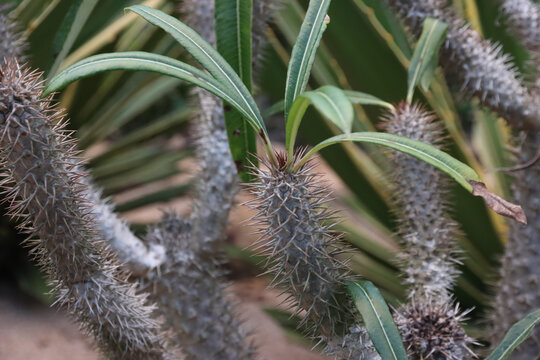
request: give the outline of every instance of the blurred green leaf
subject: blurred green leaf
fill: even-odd
[[[148,109],[159,100],[163,98],[175,90],[182,83],[179,79],[170,77],[158,77],[141,88],[129,88],[129,93],[124,97],[115,98],[114,105],[103,109],[107,111],[101,112],[90,118],[89,124],[80,128],[80,145],[84,147],[105,139],[145,110]],[[132,101],[134,97],[138,101]],[[152,123],[149,127],[153,126]]]
[[[511,327],[501,342],[496,348],[485,360],[502,360],[507,359],[516,348],[525,340],[530,336],[534,328],[540,321],[540,309],[529,314],[523,319]]]
[[[248,0],[215,0],[216,28],[216,37],[217,47],[219,52],[238,74],[248,89],[251,89],[252,67],[252,41],[251,37],[252,15],[252,1]]]
[[[423,30],[412,57],[409,69],[407,102],[411,104],[415,86],[419,83],[424,91],[428,91],[432,79],[438,64],[438,55],[440,48],[444,42],[448,28],[448,25],[441,21],[427,17],[424,22]]]
[[[374,96],[369,94],[356,91],[348,90],[343,91],[350,101],[355,104],[368,105],[374,105],[384,107],[390,110],[394,110],[395,109],[393,105]]]
[[[49,71],[49,74],[55,75],[60,65],[71,49],[87,20],[98,2],[98,0],[76,0],[71,6],[58,31],[54,39],[53,45],[54,61]]]
[[[105,161],[117,153],[130,147],[134,147],[139,145],[145,141],[159,135],[169,133],[176,127],[184,123],[189,119],[192,112],[186,107],[182,106],[156,119],[149,124],[126,134],[119,139],[113,142],[106,152],[96,158],[92,159],[92,163],[95,164]]]
[[[237,73],[250,92],[252,88],[252,37],[251,33],[252,23],[252,0],[215,0],[215,29],[218,51]],[[225,118],[229,142],[233,158],[238,167],[240,177],[245,181],[249,182],[250,176],[247,170],[251,164],[257,165],[257,154],[256,134],[239,112],[225,107]]]

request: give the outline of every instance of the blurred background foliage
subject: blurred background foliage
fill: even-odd
[[[189,86],[179,80],[146,73],[131,73],[116,71],[82,80],[68,87],[59,97],[60,105],[67,110],[70,127],[75,130],[96,182],[114,201],[119,212],[127,214],[153,207],[167,208],[172,202],[189,197],[190,176],[194,171],[188,122],[194,110],[188,99]],[[125,7],[139,2],[175,15],[180,0],[133,0],[97,1],[85,22],[72,24],[80,0],[1,0],[13,4],[14,13],[30,43],[27,62],[49,75],[56,61],[59,70],[90,55],[107,52],[140,50],[181,58],[188,56],[171,37],[132,14],[124,14]],[[407,86],[406,71],[411,53],[411,40],[384,2],[379,0],[340,0],[332,2],[329,13],[331,21],[325,34],[313,69],[310,86],[332,85],[369,93],[387,101],[398,102],[404,99]],[[393,234],[396,223],[390,204],[393,189],[385,174],[389,171],[384,152],[372,146],[361,146],[350,143],[324,150],[321,155],[348,188],[336,195],[335,205],[345,211],[340,227],[355,250],[351,260],[352,269],[376,284],[392,304],[405,296],[394,261],[398,246]],[[508,166],[506,159],[508,131],[501,121],[472,102],[461,101],[458,89],[449,89],[442,74],[438,73],[431,89],[417,97],[445,121],[448,138],[446,150],[475,169],[495,192],[508,198],[510,178],[492,169]],[[461,243],[463,254],[462,274],[454,293],[464,308],[475,307],[472,318],[481,319],[497,262],[505,241],[505,221],[487,209],[481,199],[473,197],[455,183],[451,190],[455,216],[464,233]],[[264,110],[283,99],[287,61],[303,18],[307,0],[291,0],[286,2],[268,33],[269,43],[264,69],[259,74],[258,100]],[[19,246],[21,239],[4,217],[0,225],[0,265],[4,279],[47,301],[41,276],[26,260],[26,251]],[[495,2],[491,0],[454,0],[455,5],[484,36],[498,42],[512,55],[521,71],[526,72],[527,54],[507,33],[501,23]],[[315,144],[337,130],[310,109],[300,133],[303,145]],[[380,112],[378,108],[357,106],[353,131],[376,131]],[[268,111],[267,124],[276,141],[284,140],[283,117]],[[228,252],[235,263],[246,263],[241,268],[256,266],[248,251],[231,245]],[[287,327],[294,327],[290,320],[275,309],[268,312]],[[132,224],[135,230],[143,230],[152,217]],[[70,35],[75,36],[71,47],[64,46]]]

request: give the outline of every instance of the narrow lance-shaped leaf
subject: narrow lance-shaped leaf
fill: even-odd
[[[408,85],[407,102],[411,103],[415,87],[418,83],[426,92],[429,88],[430,84],[438,63],[438,53],[443,43],[448,29],[448,25],[442,21],[431,18],[425,18],[423,31],[415,49],[408,72]]]
[[[106,71],[118,70],[147,71],[159,73],[181,79],[198,86],[214,94],[230,104],[244,114],[249,118],[249,110],[241,102],[241,100],[215,79],[206,73],[192,66],[165,56],[142,52],[124,52],[122,53],[103,54],[90,57],[75,64],[66,69],[53,78],[48,84],[44,92],[44,96],[62,89],[74,81]],[[258,124],[251,124],[255,127]]]
[[[360,281],[356,282],[347,282],[348,289],[353,298],[356,308],[359,310],[368,333],[375,347],[383,359],[388,360],[407,360],[407,355],[398,329],[394,322],[393,318],[384,299],[377,288],[370,281]]]
[[[251,124],[261,136],[267,145],[268,141],[268,135],[260,112],[250,92],[233,69],[214,48],[192,29],[177,19],[162,12],[142,5],[137,5],[127,8],[151,23],[159,27],[171,35],[211,74],[241,100],[242,104],[248,111],[248,118]]]
[[[289,111],[295,100],[305,89],[307,85],[317,49],[328,21],[327,16],[327,11],[331,0],[311,0],[304,20],[300,30],[300,33],[294,46],[288,68],[285,96],[285,117],[287,120]]]
[[[252,0],[215,0],[215,13],[216,39],[218,51],[237,73],[249,91],[251,90],[252,72],[252,39],[251,35],[252,19]]]
[[[325,86],[316,90],[302,93],[295,101],[290,110],[286,126],[286,144],[291,159],[294,148],[294,145],[298,130],[307,108],[311,103],[325,117],[335,125],[343,132],[347,134],[351,132],[352,124],[354,116],[354,110],[352,104],[342,90],[333,86]]]
[[[252,20],[252,0],[215,0],[215,22],[217,46],[219,52],[238,74],[249,91],[252,87],[252,38],[251,34]],[[229,143],[233,158],[239,166],[239,174],[244,181],[249,181],[248,173],[244,171],[251,163],[257,165],[256,151],[256,135],[247,122],[237,110],[225,111],[225,118]]]
[[[322,142],[317,145],[305,155],[303,159],[296,164],[294,170],[299,168],[313,155],[324,148],[334,144],[346,142],[360,142],[376,144],[383,146],[408,154],[441,170],[449,175],[463,187],[476,196],[480,196],[486,200],[486,204],[493,210],[501,215],[509,217],[523,223],[527,222],[525,214],[521,206],[508,202],[487,190],[484,184],[478,175],[473,169],[446,153],[428,144],[397,135],[373,132],[358,132],[350,134],[340,135],[328,139]]]
[[[530,336],[534,328],[540,321],[540,309],[529,314],[522,320],[511,327],[502,341],[489,356],[485,360],[502,360],[507,359],[516,348],[525,340]]]
[[[391,110],[395,109],[391,103],[384,101],[372,95],[365,93],[356,91],[348,90],[343,90],[344,93],[350,101],[354,104],[367,105],[371,105],[384,107]]]
[[[77,0],[72,4],[57,33],[54,39],[53,48],[55,58],[50,70],[49,73],[55,75],[61,64],[71,49],[74,43],[93,10],[97,4],[99,0]]]
[[[276,115],[283,112],[284,108],[284,100],[280,100],[264,110],[263,111],[263,117],[266,118]]]

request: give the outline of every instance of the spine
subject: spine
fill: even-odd
[[[6,60],[12,58],[17,58],[20,62],[24,62],[24,53],[28,45],[26,41],[18,30],[17,23],[10,18],[8,14],[9,6],[7,5],[0,5],[0,66],[4,65]]]
[[[223,257],[220,250],[221,242],[225,236],[229,213],[237,191],[237,170],[229,149],[222,100],[200,89],[194,89],[193,94],[194,101],[200,110],[192,125],[196,138],[196,151],[201,167],[198,178],[190,219],[180,219],[177,215],[167,214],[160,226],[149,235],[149,242],[165,248],[167,259],[160,268],[160,272],[149,273],[147,286],[155,290],[152,295],[160,305],[160,311],[167,320],[167,327],[177,334],[172,341],[181,345],[189,359],[255,359],[255,348],[246,341],[247,336],[240,321],[233,316],[234,308],[225,290],[227,284],[220,266]],[[187,0],[182,2],[180,9],[186,24],[194,29],[211,44],[215,44],[214,19],[214,0]],[[267,23],[254,21],[254,27],[260,32],[266,31]],[[254,48],[254,58],[260,57],[259,50]]]
[[[449,24],[448,34],[441,51],[440,60],[450,82],[469,95],[478,97],[482,104],[506,119],[512,127],[519,129],[540,130],[540,109],[526,87],[522,85],[521,79],[510,58],[502,52],[501,47],[493,44],[489,41],[485,40],[464,21],[458,17],[445,0],[388,0],[415,36],[421,33],[423,21],[428,17],[437,18]]]
[[[191,240],[195,242],[193,246],[199,246],[208,253],[216,252],[220,246],[220,242],[225,238],[229,214],[232,207],[237,190],[238,173],[229,148],[228,137],[225,127],[224,113],[222,101],[218,98],[201,89],[196,89],[192,92],[200,108],[197,119],[192,123],[197,137],[196,144],[196,152],[201,166],[196,187],[196,196],[193,203],[190,219],[192,224],[193,235]]]
[[[329,338],[347,329],[351,324],[350,313],[343,311],[345,301],[341,301],[346,292],[342,283],[349,277],[346,266],[336,257],[343,249],[339,234],[333,230],[333,214],[325,205],[328,200],[329,192],[313,172],[313,166],[308,164],[294,174],[283,167],[288,162],[285,155],[277,154],[282,167],[276,167],[261,160],[267,169],[253,169],[255,180],[250,189],[255,198],[248,205],[256,211],[252,224],[260,228],[261,237],[256,245],[269,260],[267,265],[271,265],[269,272],[274,275],[273,285],[282,288],[288,292],[297,312],[305,312],[303,324],[310,322],[314,324],[311,332],[321,334],[324,338]]]
[[[477,357],[469,346],[478,344],[466,334],[461,325],[468,312],[460,312],[457,306],[442,303],[436,299],[424,299],[420,302],[402,305],[395,314],[395,320],[409,354],[409,358],[413,360],[463,360]]]
[[[457,266],[458,262],[457,238],[461,235],[457,224],[448,214],[448,184],[443,174],[437,169],[405,154],[392,151],[390,157],[392,171],[390,175],[397,190],[393,197],[393,203],[398,219],[398,235],[401,240],[402,250],[398,256],[405,283],[409,290],[409,298],[415,300],[434,297],[446,302],[451,298],[451,290],[459,273]],[[403,103],[397,105],[396,110],[385,115],[382,120],[382,127],[386,132],[424,142],[440,148],[444,138],[442,123],[419,105],[410,105]]]
[[[150,273],[146,277],[146,288],[152,290],[152,299],[159,304],[158,312],[166,319],[166,327],[175,334],[171,340],[182,348],[188,359],[250,360],[255,358],[255,351],[252,345],[248,343],[241,322],[236,319],[230,297],[226,295],[225,289],[227,284],[224,274],[220,269],[223,256],[220,250],[220,242],[226,234],[226,226],[236,190],[236,169],[232,160],[225,130],[221,101],[212,95],[197,89],[194,93],[200,102],[201,109],[196,121],[198,134],[197,147],[199,158],[202,165],[190,219],[182,219],[175,215],[171,214],[165,216],[160,227],[156,228],[147,238],[147,243],[154,247],[166,249],[166,259],[158,270]]]
[[[168,355],[164,348],[158,324],[150,317],[155,307],[146,305],[146,295],[136,293],[135,288],[127,282],[127,276],[118,270],[119,264],[108,251],[95,226],[88,201],[83,196],[86,187],[79,180],[86,175],[80,171],[74,141],[65,129],[61,114],[51,106],[51,99],[41,100],[42,87],[38,74],[22,68],[15,59],[9,59],[0,69],[0,149],[3,177],[2,185],[11,216],[22,220],[20,228],[29,234],[33,253],[49,276],[54,288],[53,292],[57,298],[56,304],[68,310],[95,339],[103,354],[112,359],[167,359]]]
[[[441,172],[431,166],[404,154],[391,151],[391,176],[395,185],[396,190],[393,200],[399,221],[398,235],[401,239],[401,252],[398,257],[405,284],[408,285],[409,303],[401,306],[396,310],[395,319],[411,357],[415,359],[439,359],[462,360],[475,355],[468,347],[476,343],[467,336],[461,325],[465,313],[459,314],[457,304],[454,308],[451,290],[459,273],[457,266],[459,264],[457,238],[461,235],[457,224],[448,216],[447,183]],[[397,105],[395,110],[383,117],[382,126],[387,132],[427,143],[440,149],[444,138],[442,123],[420,106],[403,103]]]
[[[531,55],[531,67],[536,77],[536,81],[532,85],[532,89],[537,96],[540,88],[540,6],[532,0],[502,0],[500,10],[505,17],[509,29]]]
[[[175,214],[166,214],[162,222],[147,235],[147,242],[159,244],[170,250],[168,258],[158,273],[154,272],[149,275],[147,286],[153,289],[152,298],[159,304],[159,310],[165,318],[166,326],[175,332],[172,341],[180,344],[188,360],[206,359],[211,360],[245,360],[256,359],[255,348],[246,339],[248,334],[242,329],[242,324],[234,314],[234,308],[230,297],[225,290],[228,284],[221,269],[215,266],[215,262],[207,257],[198,247],[192,248],[193,242],[188,238],[192,234],[191,223]]]
[[[504,255],[501,260],[500,278],[496,286],[495,297],[492,302],[492,311],[489,315],[488,330],[489,338],[494,346],[498,344],[512,325],[534,310],[540,307],[540,290],[538,286],[540,269],[540,188],[537,180],[540,176],[540,166],[536,160],[536,164],[516,172],[513,187],[514,197],[523,207],[529,218],[529,226],[523,226],[511,223]],[[533,67],[536,71],[536,80],[533,85],[533,92],[537,98],[540,94],[540,8],[538,4],[529,0],[502,0],[501,10],[506,17],[509,29],[530,53]],[[537,133],[532,132],[520,141],[520,155],[515,159],[517,163],[524,163],[539,157],[540,137]],[[511,358],[517,360],[533,359],[540,351],[540,329],[534,329],[532,335],[520,345]]]
[[[228,143],[222,101],[218,98],[201,89],[195,89],[193,93],[195,101],[200,109],[197,118],[193,122],[193,130],[196,135],[196,151],[201,165],[191,217],[193,235],[190,239],[195,242],[193,246],[200,245],[205,251],[214,252],[224,236],[230,210],[237,191],[237,172]],[[186,24],[195,30],[208,42],[215,45],[216,41],[214,27],[214,0],[188,0],[181,3],[180,11],[184,16]]]
[[[90,203],[92,215],[101,235],[116,254],[121,262],[126,265],[127,270],[134,276],[140,277],[157,268],[165,261],[165,248],[156,244],[150,245],[146,244],[133,234],[126,223],[117,216],[112,205],[107,200],[102,198],[102,191],[93,183],[90,174],[79,179],[86,186],[82,194],[85,199]],[[84,173],[87,172],[82,169],[77,169]]]
[[[515,172],[515,180],[512,186],[515,200],[522,205],[524,210],[529,215],[529,222],[527,226],[511,222],[508,239],[504,254],[501,260],[500,278],[496,286],[495,296],[492,302],[492,309],[489,315],[488,337],[493,345],[498,345],[511,326],[536,309],[540,308],[540,237],[540,185],[538,181],[540,177],[540,164],[537,160],[532,166]],[[511,360],[524,360],[533,359],[540,354],[540,328],[537,327],[529,338],[522,343],[512,355]],[[521,147],[518,162],[523,163],[539,157],[540,143],[540,134],[534,133],[527,136]]]
[[[328,340],[326,350],[325,348],[325,353],[335,359],[340,360],[347,360],[351,359],[358,360],[381,360],[380,356],[376,350],[365,328],[359,324],[355,324],[349,328],[349,332],[343,337],[335,337]]]

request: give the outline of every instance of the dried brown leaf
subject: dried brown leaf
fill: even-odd
[[[471,180],[468,180],[468,182],[473,188],[472,194],[475,196],[479,196],[483,198],[488,206],[490,208],[499,214],[513,219],[524,224],[527,224],[527,219],[525,214],[521,206],[512,203],[505,200],[487,189],[484,183]]]

